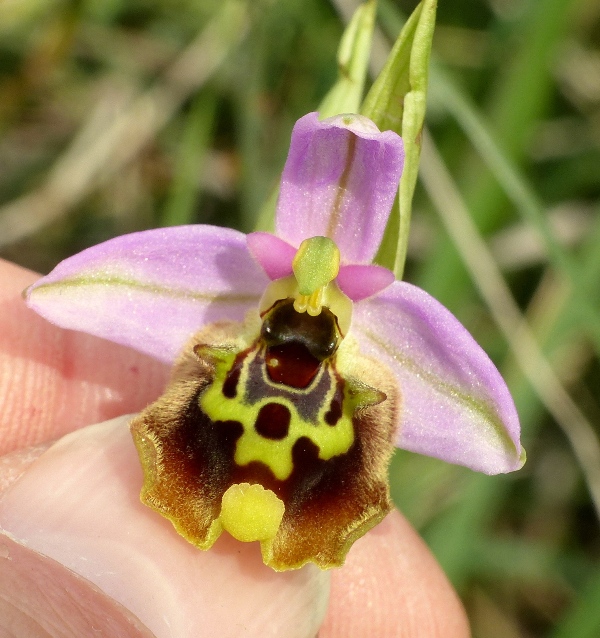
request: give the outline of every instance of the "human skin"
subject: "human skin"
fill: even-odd
[[[39,276],[0,260],[0,455],[0,515],[0,527],[10,533],[0,538],[0,634],[21,637],[98,635],[125,637],[179,634],[162,633],[164,617],[183,618],[182,627],[201,627],[203,636],[273,636],[311,635],[320,621],[319,610],[326,601],[327,576],[311,567],[278,575],[262,565],[257,544],[241,544],[224,534],[210,552],[201,552],[182,540],[165,520],[137,502],[142,476],[129,436],[125,434],[126,418],[93,428],[82,427],[138,411],[159,396],[170,371],[162,364],[126,348],[83,334],[56,328],[25,307],[20,293]],[[329,602],[319,638],[401,637],[406,638],[463,638],[471,635],[461,603],[425,544],[398,511],[392,513],[378,526],[353,545],[344,567],[332,571]],[[197,604],[199,590],[215,598],[212,607]],[[246,609],[248,614],[243,633],[238,624]],[[71,432],[76,432],[55,446],[50,443]],[[193,583],[190,599],[184,584]],[[72,492],[59,489],[72,482]],[[132,543],[122,558],[124,542]],[[146,573],[161,577],[144,579]]]

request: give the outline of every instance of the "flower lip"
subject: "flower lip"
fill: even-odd
[[[307,388],[315,378],[319,370],[321,363],[308,349],[305,345],[296,341],[275,346],[268,347],[265,357],[265,362],[267,373],[271,381],[293,388],[300,389]],[[274,423],[275,419],[270,418],[269,422]]]

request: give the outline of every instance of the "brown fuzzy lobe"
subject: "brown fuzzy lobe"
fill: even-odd
[[[194,347],[203,343],[219,343],[238,350],[248,347],[248,343],[235,337],[240,329],[239,324],[220,324],[197,335],[188,346],[174,368],[172,379],[164,395],[132,421],[131,428],[146,476],[141,499],[172,521],[179,533],[202,549],[207,549],[217,536],[210,533],[212,523],[219,516],[222,494],[234,483],[260,483],[284,501],[285,513],[276,538],[262,543],[264,562],[277,570],[296,568],[313,561],[323,569],[341,565],[352,543],[380,521],[390,509],[387,469],[392,454],[395,425],[398,420],[399,392],[391,383],[392,376],[379,364],[355,354],[351,359],[353,376],[358,372],[362,382],[385,392],[388,400],[355,411],[353,421],[355,440],[349,451],[326,461],[319,458],[317,446],[305,436],[297,440],[292,451],[293,471],[285,481],[277,480],[268,467],[257,461],[240,467],[233,460],[237,440],[243,433],[242,425],[234,421],[211,421],[199,408],[199,395],[213,380],[214,362],[194,354]],[[338,375],[338,396],[344,383],[356,384],[344,370],[345,381]]]

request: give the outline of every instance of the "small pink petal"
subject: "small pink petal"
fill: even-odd
[[[507,387],[493,363],[468,332],[448,310],[424,291],[407,283],[397,281],[379,295],[354,306],[352,334],[359,340],[361,351],[388,367],[397,376],[402,402],[397,446],[408,450],[435,457],[489,474],[503,473],[519,469],[524,461],[520,440],[520,427],[517,412]]]
[[[293,130],[290,149],[282,177],[276,220],[277,235],[297,247],[304,239],[315,236],[327,236],[339,246],[343,263],[368,264],[372,261],[382,240],[383,234],[398,187],[404,160],[403,140],[392,131],[381,132],[368,118],[357,115],[340,115],[320,121],[316,113],[311,113],[298,120]]]
[[[356,302],[372,296],[380,292],[392,284],[395,279],[394,274],[389,270],[381,266],[373,265],[348,265],[341,267],[336,281],[340,288],[351,300]]]
[[[254,232],[247,235],[246,239],[248,248],[251,254],[261,266],[269,278],[273,280],[288,276],[292,274],[292,262],[297,249],[278,237],[266,232]]]

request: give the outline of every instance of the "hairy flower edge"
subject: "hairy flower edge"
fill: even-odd
[[[389,371],[369,358],[360,356],[351,340],[340,346],[345,364],[334,373],[354,392],[354,401],[345,402],[344,410],[350,413],[354,438],[347,451],[326,460],[319,458],[319,447],[307,436],[298,436],[292,448],[292,472],[284,479],[278,479],[264,463],[251,462],[241,466],[236,463],[236,447],[245,428],[232,420],[215,422],[200,408],[201,396],[216,382],[214,353],[241,353],[253,345],[247,325],[256,325],[252,318],[243,326],[236,322],[209,325],[192,339],[175,365],[171,381],[164,395],[131,421],[131,429],[145,473],[142,501],[169,519],[181,535],[201,549],[209,549],[224,529],[236,535],[223,516],[223,497],[232,486],[259,484],[283,502],[283,514],[273,534],[271,502],[261,503],[248,524],[254,530],[257,516],[267,519],[265,538],[260,538],[262,529],[255,533],[258,537],[239,540],[260,540],[264,563],[278,571],[298,568],[311,561],[323,569],[340,566],[354,541],[379,522],[391,508],[387,472],[393,449],[400,397]],[[293,421],[287,438],[297,436]],[[324,422],[313,427],[327,429],[332,427]]]

